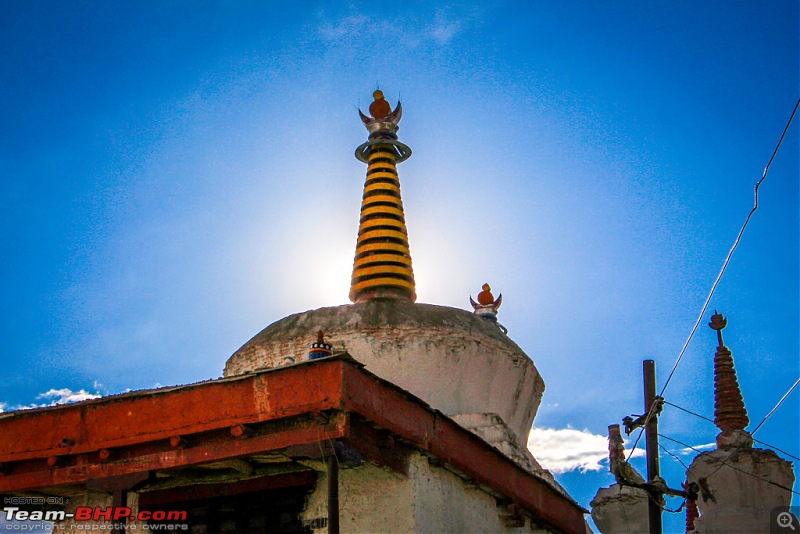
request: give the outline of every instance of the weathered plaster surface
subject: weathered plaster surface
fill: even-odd
[[[339,471],[340,528],[342,533],[353,532],[388,533],[415,532],[413,483],[405,477],[395,475],[366,463],[356,469],[343,469]],[[327,505],[327,496],[328,480],[326,473],[322,470],[318,475],[316,488],[308,498],[306,510],[302,513],[302,520],[313,527],[315,519],[328,518]],[[327,533],[327,526],[318,526],[313,532]],[[320,470],[324,468],[320,462]]]
[[[770,512],[777,506],[790,506],[792,488],[795,479],[791,464],[771,450],[744,448],[729,450],[717,450],[703,453],[697,456],[687,470],[687,479],[696,482],[703,478],[714,499],[698,499],[697,503],[701,515],[695,522],[695,533],[737,533],[770,532]]]
[[[495,497],[471,484],[443,467],[430,465],[426,457],[416,452],[411,458],[408,477],[394,475],[367,463],[355,469],[340,470],[340,527],[342,532],[394,533],[399,532],[434,533],[549,533],[532,525],[529,518],[523,518],[523,526],[508,526],[503,523]],[[321,471],[316,488],[309,498],[302,519],[309,525],[315,519],[327,517],[327,476]],[[315,532],[327,532],[326,527],[318,527]]]
[[[645,532],[649,531],[648,502],[647,493],[641,489],[615,484],[607,488],[600,488],[590,504],[592,519],[602,534],[634,533]]]
[[[289,316],[267,327],[231,356],[225,367],[224,376],[234,376],[260,369],[283,365],[287,357],[299,362],[306,358],[309,343],[313,341],[318,330],[323,330],[327,340],[338,350],[345,350],[372,372],[419,397],[446,415],[496,413],[512,431],[520,448],[525,448],[528,435],[544,390],[544,383],[530,358],[489,320],[463,310],[425,304],[413,304],[399,300],[380,300],[363,303],[314,310]]]
[[[426,458],[417,454],[411,463],[410,475],[413,479],[415,502],[414,514],[415,518],[416,532],[425,533],[458,532],[484,533],[515,532],[530,532],[529,520],[525,519],[525,525],[518,527],[507,527],[501,521],[496,499],[484,491],[467,483],[456,475],[441,467],[431,466]]]
[[[485,413],[477,414],[459,414],[452,416],[453,420],[463,427],[471,431],[495,447],[522,467],[529,471],[541,474],[544,470],[528,449],[520,445],[521,441],[497,414]],[[548,480],[553,478],[549,476]]]

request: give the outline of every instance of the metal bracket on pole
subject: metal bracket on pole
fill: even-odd
[[[625,429],[626,435],[630,435],[634,430],[643,426],[647,420],[648,415],[646,412],[645,414],[639,415],[626,416],[622,420]],[[664,398],[657,396],[653,399],[655,404],[651,417],[656,417],[661,414],[664,404]]]

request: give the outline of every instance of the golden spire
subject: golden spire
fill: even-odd
[[[361,120],[370,133],[368,141],[356,148],[356,158],[368,165],[363,197],[350,294],[350,301],[361,302],[379,298],[400,298],[412,302],[416,300],[415,286],[396,164],[406,160],[411,154],[411,149],[397,140],[398,123],[402,115],[402,107],[399,102],[393,112],[380,89],[373,93],[374,101],[369,107],[370,117],[365,116],[359,109]]]

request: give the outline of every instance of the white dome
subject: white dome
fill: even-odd
[[[373,373],[408,391],[447,415],[496,414],[516,435],[517,446],[524,447],[544,390],[544,383],[530,358],[490,320],[460,309],[408,302],[394,298],[313,310],[291,315],[272,324],[255,336],[229,358],[223,371],[226,377],[284,365],[287,357],[299,363],[307,358],[308,344],[316,340],[317,331],[322,330],[335,351],[346,351]]]

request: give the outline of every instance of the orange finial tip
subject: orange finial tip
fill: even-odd
[[[317,334],[317,343],[324,343],[324,334],[322,330],[319,330]]]
[[[478,294],[477,299],[479,304],[484,306],[489,305],[494,303],[494,297],[490,291],[491,289],[488,283],[484,283],[482,287],[483,291]]]
[[[384,93],[380,90],[376,90],[373,94],[375,100],[369,105],[369,111],[372,117],[376,119],[382,119],[387,117],[391,112],[391,107],[388,101],[384,100]]]

